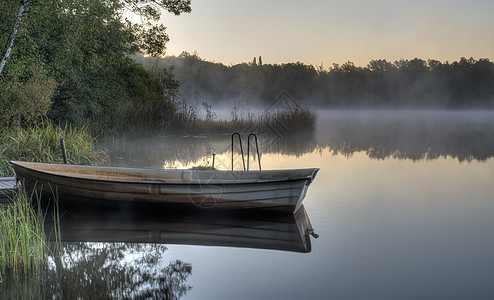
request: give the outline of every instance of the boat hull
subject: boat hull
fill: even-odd
[[[150,203],[184,205],[191,205],[204,208],[245,209],[260,208],[294,212],[300,207],[305,196],[309,185],[313,180],[318,169],[271,171],[204,171],[182,170],[162,170],[106,167],[96,167],[17,162],[11,162],[18,178],[28,191],[37,191],[45,197],[51,197],[57,195],[61,205],[68,201],[84,199],[97,201],[98,203],[112,205],[116,202],[123,203]],[[136,174],[147,174],[139,176],[139,180],[135,180]],[[72,168],[71,172],[63,170]],[[92,172],[90,177],[86,172]],[[118,172],[118,176],[112,175]]]

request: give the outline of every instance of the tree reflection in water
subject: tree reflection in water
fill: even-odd
[[[191,264],[177,260],[166,263],[164,255],[167,249],[165,245],[159,244],[113,243],[64,243],[60,254],[47,257],[49,262],[39,273],[20,277],[6,276],[0,286],[0,295],[2,299],[178,299],[193,288],[185,283],[191,274],[192,268]]]

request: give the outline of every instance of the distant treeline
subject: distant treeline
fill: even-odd
[[[207,102],[214,105],[233,104],[248,106],[266,106],[282,92],[288,92],[303,105],[332,108],[373,107],[450,108],[454,109],[467,108],[494,108],[494,63],[485,58],[479,60],[463,58],[454,62],[442,62],[432,59],[426,60],[416,59],[391,62],[384,59],[372,60],[364,67],[360,67],[349,61],[341,65],[335,63],[329,69],[304,64],[299,62],[282,64],[262,64],[262,57],[257,61],[228,66],[204,60],[197,55],[185,52],[180,55],[161,58],[150,58],[138,57],[134,58],[148,67],[165,67],[173,70],[176,79],[181,82],[180,97],[188,102]]]

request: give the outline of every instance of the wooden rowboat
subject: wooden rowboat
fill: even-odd
[[[315,168],[310,169],[243,171],[189,170],[131,168],[42,163],[11,161],[17,178],[28,191],[38,190],[44,197],[58,195],[61,204],[78,198],[95,199],[102,204],[108,204],[115,201],[123,203],[151,203],[187,205],[209,208],[239,209],[260,208],[294,212],[301,206],[309,186],[313,181],[319,169]]]

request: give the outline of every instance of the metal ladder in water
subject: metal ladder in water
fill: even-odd
[[[256,134],[252,133],[251,132],[248,136],[247,155],[247,169],[245,162],[243,149],[241,136],[240,133],[236,132],[232,134],[231,139],[231,146],[232,156],[231,158],[232,172],[234,168],[234,137],[237,136],[240,147],[243,166],[244,171],[249,171],[250,159],[250,145],[251,137],[253,137],[255,142],[257,156],[258,160],[259,170],[262,170],[261,167],[260,155],[258,143],[258,139]],[[255,159],[255,154],[254,157]]]

